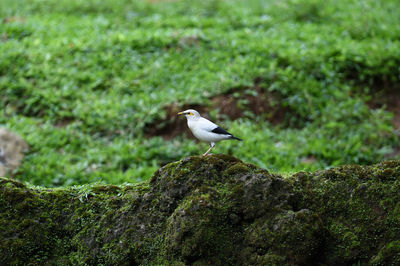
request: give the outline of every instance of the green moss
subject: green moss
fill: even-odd
[[[272,174],[226,155],[214,155],[205,157],[189,157],[177,162],[167,165],[156,172],[150,181],[141,184],[121,186],[89,185],[68,188],[48,189],[27,186],[9,179],[0,178],[0,264],[41,264],[170,265],[236,265],[240,264],[267,265],[304,264],[316,263],[333,265],[359,263],[364,264],[399,265],[399,242],[400,228],[399,209],[400,173],[399,162],[392,161],[366,167],[354,166],[345,166],[314,173],[299,173],[287,178]]]
[[[182,202],[168,220],[167,233],[167,237],[165,247],[171,257],[182,257],[185,263],[192,263],[197,262],[198,266],[205,257],[210,264],[223,264],[224,260],[228,263],[233,259],[226,259],[235,257],[234,249],[234,245],[238,240],[236,238],[235,229],[229,224],[229,215],[228,210],[221,200],[220,196],[216,190],[209,188],[208,193],[205,193],[206,187],[203,186]]]
[[[400,240],[396,240],[391,242],[384,246],[380,249],[378,255],[372,258],[371,263],[373,265],[399,265],[400,263]]]
[[[250,171],[250,168],[245,165],[246,164],[241,163],[237,163],[227,169],[223,174],[229,176],[239,174],[239,175]]]
[[[16,181],[12,179],[8,179],[6,178],[0,177],[0,185],[11,188],[12,187],[17,187],[21,188],[26,186],[20,182]]]
[[[96,193],[117,193],[121,190],[120,189],[118,186],[110,185],[99,185],[101,186],[96,186],[92,188],[93,192]]]

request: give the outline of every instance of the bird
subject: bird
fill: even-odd
[[[202,155],[204,156],[208,155],[208,154],[212,149],[215,145],[215,143],[224,140],[232,139],[242,141],[242,139],[236,137],[214,123],[202,117],[195,109],[189,109],[178,113],[178,115],[184,115],[187,119],[187,124],[189,128],[195,137],[201,141],[208,142],[210,143],[210,148]]]

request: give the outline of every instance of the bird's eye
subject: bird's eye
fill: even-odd
[[[194,114],[190,112],[189,115],[193,116],[192,115]]]

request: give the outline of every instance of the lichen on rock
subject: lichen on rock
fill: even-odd
[[[10,179],[0,178],[0,265],[49,264],[66,265],[70,264],[89,265],[269,265],[307,265],[311,264],[346,265],[350,264],[395,265],[400,263],[399,249],[400,221],[400,162],[392,161],[370,166],[345,166],[313,173],[302,172],[285,178],[226,155],[215,155],[204,157],[189,157],[159,169],[148,182],[127,186],[97,185],[51,189],[31,187]]]

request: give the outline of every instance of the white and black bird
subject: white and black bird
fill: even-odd
[[[190,109],[185,111],[179,112],[178,115],[185,115],[187,119],[187,123],[189,128],[195,137],[201,141],[208,142],[210,143],[210,148],[202,156],[206,156],[211,150],[215,145],[215,143],[224,140],[233,139],[237,140],[242,141],[242,139],[236,137],[231,134],[214,123],[204,118],[195,110]]]

